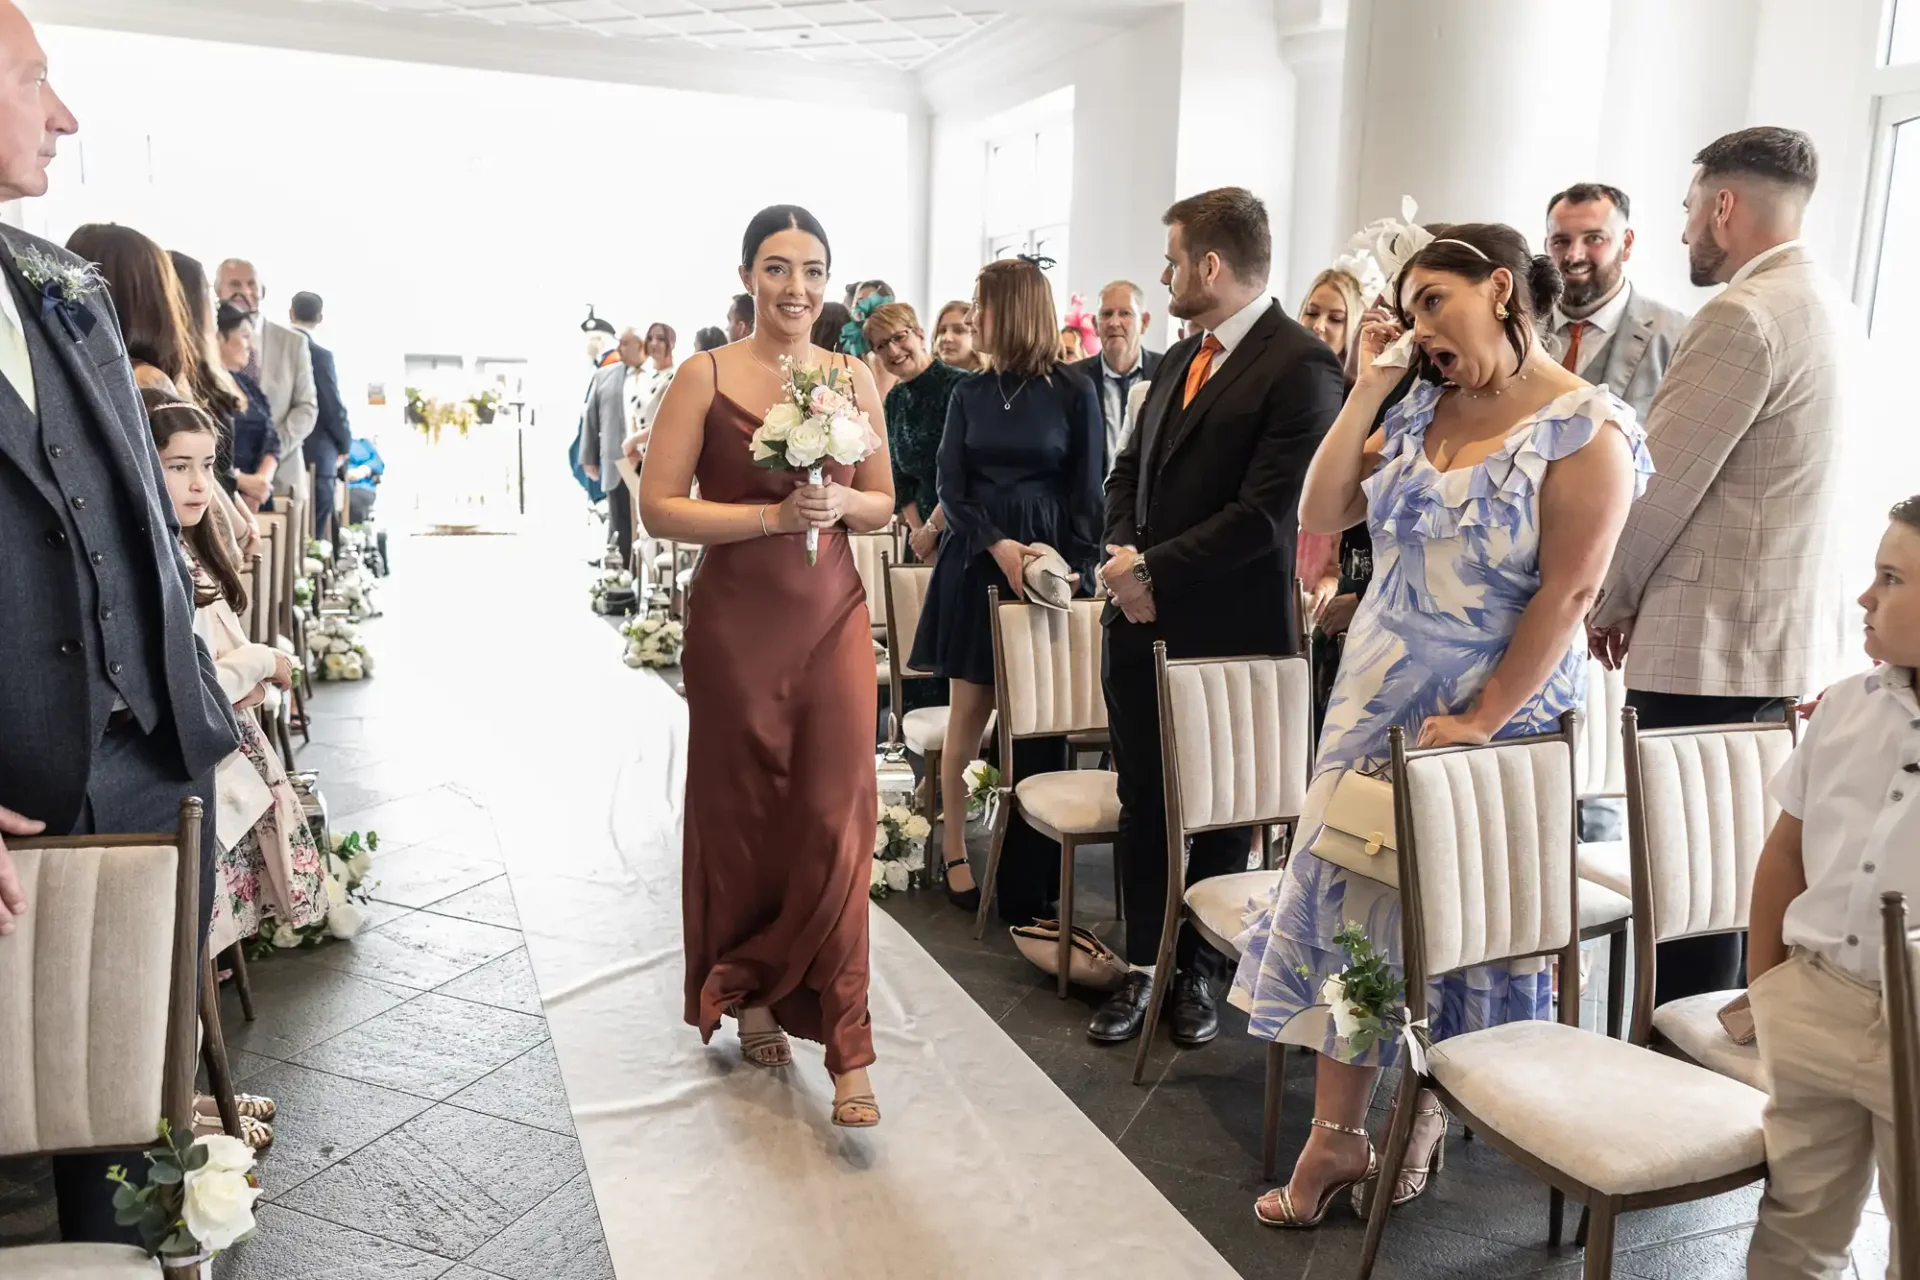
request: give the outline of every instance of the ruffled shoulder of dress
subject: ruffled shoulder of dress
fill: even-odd
[[[1642,496],[1655,469],[1646,441],[1647,437],[1634,409],[1603,385],[1586,387],[1569,392],[1542,408],[1531,435],[1511,450],[1517,462],[1530,455],[1546,463],[1568,457],[1589,443],[1607,422],[1614,422],[1629,442],[1635,469],[1634,497]],[[1534,477],[1536,483],[1545,475],[1543,465]]]
[[[1445,388],[1439,384],[1422,380],[1416,382],[1401,399],[1389,407],[1381,422],[1381,429],[1384,436],[1381,457],[1384,463],[1419,449]]]

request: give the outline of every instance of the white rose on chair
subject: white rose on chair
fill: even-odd
[[[203,1250],[214,1253],[228,1248],[255,1228],[253,1204],[264,1192],[249,1181],[248,1172],[253,1163],[252,1154],[237,1139],[224,1139],[245,1153],[245,1163],[238,1163],[239,1157],[223,1144],[217,1159],[210,1138],[201,1138],[194,1145],[208,1147],[207,1162],[198,1169],[185,1171],[181,1213],[188,1231]]]

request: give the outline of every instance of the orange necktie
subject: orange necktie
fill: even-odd
[[[1568,349],[1563,360],[1563,366],[1567,371],[1577,373],[1583,333],[1588,324],[1583,321],[1576,321],[1571,326],[1571,334]]]
[[[1224,350],[1223,344],[1210,332],[1205,338],[1200,351],[1189,367],[1184,388],[1183,408],[1188,407],[1208,378],[1215,355]]]

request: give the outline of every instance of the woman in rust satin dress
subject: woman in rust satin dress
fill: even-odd
[[[750,337],[683,365],[656,416],[641,490],[642,518],[651,535],[707,547],[691,588],[684,674],[690,721],[683,864],[687,1020],[708,1039],[725,1014],[737,1017],[744,1058],[755,1066],[782,1067],[792,1060],[785,1032],[822,1043],[835,1086],[834,1124],[866,1128],[880,1119],[865,1070],[874,1060],[868,1008],[868,890],[877,808],[874,750],[877,708],[869,614],[846,534],[883,527],[893,515],[892,469],[884,446],[854,468],[829,463],[818,488],[791,471],[756,468],[749,455],[750,436],[781,395],[780,359],[845,368],[881,442],[886,432],[870,372],[860,363],[810,346],[809,334],[821,306],[831,258],[824,231],[805,209],[777,205],[755,216],[743,243],[741,279],[756,300],[756,329]],[[804,533],[820,529],[818,564],[807,566]]]

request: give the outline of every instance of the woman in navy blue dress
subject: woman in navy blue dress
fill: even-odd
[[[273,510],[272,485],[279,463],[281,447],[268,398],[258,382],[245,371],[252,351],[255,318],[253,314],[222,301],[216,315],[218,347],[222,363],[230,373],[245,403],[233,415],[231,449],[234,481],[242,501],[255,512]]]
[[[1024,598],[1023,564],[1032,543],[1050,544],[1089,587],[1100,557],[1105,433],[1097,392],[1087,380],[1058,361],[1058,323],[1049,284],[1036,261],[1020,258],[992,262],[979,273],[975,294],[976,345],[993,356],[993,369],[964,378],[952,392],[939,453],[937,483],[942,530],[927,601],[913,644],[910,665],[950,680],[951,710],[942,762],[943,840],[949,898],[969,910],[979,903],[964,849],[966,790],[961,775],[975,756],[993,705],[994,673],[988,611],[988,589]],[[1001,913],[1017,923],[1045,911],[1047,894],[1022,852],[1025,834],[1016,818],[1003,851]]]

